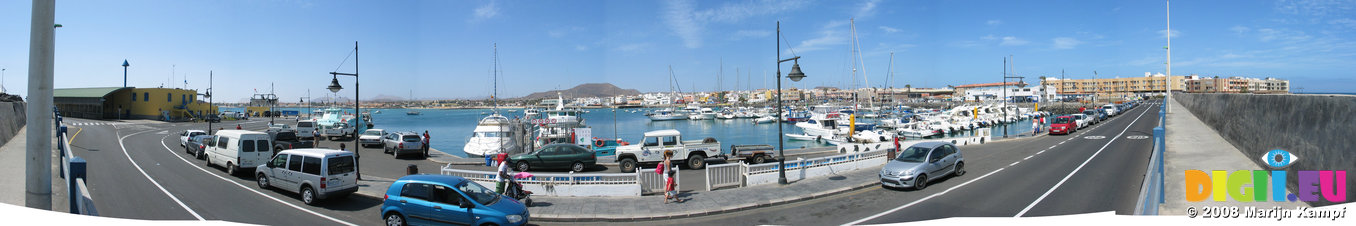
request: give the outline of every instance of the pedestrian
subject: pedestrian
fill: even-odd
[[[665,178],[665,204],[667,204],[671,198],[675,202],[681,203],[682,202],[679,198],[676,189],[676,182],[674,177],[676,173],[672,165],[671,160],[673,156],[673,151],[666,151],[664,155],[664,159],[662,165],[659,167],[663,172],[662,176]]]
[[[1032,135],[1034,136],[1038,134],[1041,128],[1039,122],[1039,120],[1035,118],[1034,118],[1030,121],[1032,121],[1033,133]]]
[[[430,137],[428,131],[426,130],[423,135],[423,140],[422,147],[424,154],[425,159],[429,156],[428,152],[429,154]]]
[[[242,128],[240,124],[237,124],[236,130],[241,130]]]
[[[340,143],[340,147],[341,151],[346,151],[346,144],[344,143]]]
[[[506,185],[508,176],[509,176],[507,163],[504,155],[496,155],[495,159],[498,165],[497,174],[496,193],[504,194],[507,195],[505,187]]]

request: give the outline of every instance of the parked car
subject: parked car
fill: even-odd
[[[210,114],[205,116],[204,115],[204,120],[208,122],[216,123],[220,123],[221,119],[220,115]]]
[[[256,181],[259,187],[266,189],[274,187],[299,194],[303,202],[309,205],[314,205],[316,201],[336,197],[344,197],[358,190],[354,153],[330,149],[295,149],[282,151],[264,164],[256,166]]]
[[[185,147],[185,151],[190,154],[194,155],[195,158],[200,159],[204,158],[206,148],[209,146],[214,146],[215,136],[209,135],[201,135],[197,136],[194,136]]]
[[[382,144],[382,137],[387,133],[382,129],[368,129],[363,132],[359,137],[359,143],[362,147],[379,146]]]
[[[1076,122],[1077,127],[1080,129],[1087,127],[1091,123],[1089,118],[1086,115],[1082,114],[1072,114],[1071,116]]]
[[[253,168],[266,162],[272,157],[271,144],[268,134],[261,132],[241,130],[220,130],[216,135],[215,146],[210,146],[206,147],[206,162],[207,166],[218,165],[224,166],[228,174],[234,175],[240,172],[241,168]]]
[[[298,130],[296,129],[295,129],[289,125],[285,124],[269,124],[267,130],[266,128],[266,132],[295,132]]]
[[[317,126],[314,120],[299,120],[297,123],[296,130],[298,131],[297,136],[302,139],[314,139],[315,136],[317,136],[316,131]]]
[[[517,200],[500,194],[475,182],[457,176],[420,174],[401,177],[389,186],[384,195],[381,208],[381,216],[386,225],[400,226],[407,225],[524,225],[530,221],[530,214],[526,206]]]
[[[1049,130],[1049,134],[1070,134],[1077,131],[1078,128],[1076,120],[1071,116],[1059,116],[1051,121],[1051,129]]]
[[[1086,116],[1087,116],[1088,120],[1092,124],[1094,125],[1100,123],[1100,121],[1105,118],[1098,116],[1101,115],[1100,110],[1085,110],[1082,114]]]
[[[574,172],[580,172],[586,169],[594,167],[597,161],[597,157],[592,151],[575,144],[561,143],[547,145],[530,153],[510,156],[509,165],[514,166],[516,170],[525,172],[530,170],[539,169],[567,169]]]
[[[1108,115],[1114,116],[1118,115],[1121,111],[1120,110],[1116,105],[1112,104],[1102,105],[1102,109],[1107,109],[1107,112],[1110,114]]]
[[[617,161],[622,172],[627,173],[635,172],[635,170],[640,163],[656,164],[664,160],[663,153],[669,151],[675,152],[671,160],[675,165],[684,164],[690,169],[701,169],[705,167],[705,159],[710,158],[725,158],[720,143],[713,138],[709,138],[698,140],[682,140],[682,134],[677,130],[669,129],[646,132],[641,143],[621,146],[616,149]]]
[[[195,136],[203,135],[207,135],[206,131],[200,130],[186,130],[182,132],[181,133],[179,138],[180,142],[180,147],[186,147],[187,143],[188,145],[190,139]]]
[[[418,154],[424,157],[427,157],[422,148],[422,138],[417,134],[413,132],[395,132],[393,133],[387,133],[382,139],[382,146],[385,154],[386,153],[394,154],[392,155],[397,158],[404,154]]]
[[[897,187],[904,188],[911,187],[918,191],[926,188],[928,182],[950,175],[959,176],[965,174],[963,157],[959,149],[951,143],[945,142],[923,142],[911,146],[901,151],[895,159],[885,164],[879,175],[882,187]]]
[[[293,149],[310,148],[315,147],[313,141],[309,140],[304,140],[297,137],[297,132],[290,131],[276,132],[270,131],[269,133],[273,143],[273,150],[275,155],[283,150]]]

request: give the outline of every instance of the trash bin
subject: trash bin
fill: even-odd
[[[413,164],[409,164],[407,167],[407,175],[413,175],[418,174],[418,169],[417,165]]]
[[[492,155],[486,155],[484,156],[485,160],[485,166],[492,166]]]

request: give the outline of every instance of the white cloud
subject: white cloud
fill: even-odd
[[[638,51],[643,50],[649,47],[649,43],[632,43],[630,44],[626,44],[618,46],[615,49],[619,51],[628,52],[634,52]]]
[[[1246,33],[1252,29],[1249,28],[1244,26],[1238,25],[1231,27],[1230,30],[1233,31],[1239,35]]]
[[[860,19],[869,17],[874,15],[876,7],[880,0],[868,0],[863,2],[859,7],[854,17]]]
[[[500,13],[495,1],[491,1],[489,4],[476,8],[473,13],[474,16],[472,20],[475,21],[479,21],[488,19],[492,18],[496,16]]]
[[[1029,43],[1029,41],[1023,40],[1022,39],[1011,36],[1006,36],[1001,38],[1002,40],[1003,41],[999,44],[1001,45],[1008,46],[1013,46],[1024,45]]]
[[[1004,21],[995,19],[993,20],[988,20],[986,23],[987,25],[992,26],[1002,25]]]
[[[695,1],[687,0],[667,1],[660,17],[673,33],[683,40],[685,47],[692,48],[701,47],[706,24],[715,22],[724,23],[735,23],[753,16],[770,15],[800,8],[808,3],[801,0],[784,1],[760,0],[738,3],[727,3],[718,8],[702,10],[697,10]]]
[[[730,38],[737,40],[749,38],[762,38],[767,37],[772,35],[772,32],[767,30],[740,30],[735,32],[735,34]]]
[[[817,32],[821,35],[816,38],[806,40],[799,43],[793,50],[800,52],[806,52],[825,49],[829,46],[845,44],[848,38],[844,26],[848,24],[848,21],[832,21],[821,27],[821,29]]]
[[[1329,24],[1336,25],[1340,27],[1351,29],[1356,29],[1356,20],[1355,20],[1348,18],[1341,18],[1339,19],[1331,20],[1330,19]]]
[[[1301,31],[1294,31],[1286,29],[1276,30],[1278,29],[1265,28],[1257,30],[1260,40],[1264,42],[1276,41],[1280,41],[1288,43],[1302,42],[1303,41],[1310,40],[1312,37]]]
[[[991,34],[984,36],[979,39],[986,40],[997,40],[998,38]]]
[[[575,49],[578,51],[585,51],[589,50],[589,47],[584,45],[575,45]]]
[[[1074,38],[1066,37],[1059,37],[1053,39],[1053,47],[1056,49],[1072,49],[1084,42],[1078,40]]]
[[[901,31],[900,29],[886,26],[879,26],[879,29],[888,33],[893,33]]]
[[[1170,34],[1166,29],[1164,30],[1159,30],[1157,33],[1161,36],[1159,37],[1164,37],[1175,38],[1179,36],[1180,35],[1180,31],[1178,30],[1172,30]]]

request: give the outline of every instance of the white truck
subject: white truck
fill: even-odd
[[[672,151],[673,155],[671,160],[675,166],[685,163],[689,169],[701,169],[705,167],[705,159],[710,158],[726,158],[720,149],[722,145],[713,138],[708,138],[701,140],[683,140],[680,131],[670,129],[646,132],[643,141],[636,144],[621,146],[616,149],[617,161],[622,172],[629,173],[636,171],[638,164],[644,163],[651,165],[657,164],[663,161],[665,152]]]

